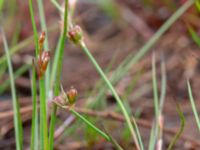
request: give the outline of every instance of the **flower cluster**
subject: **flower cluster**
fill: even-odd
[[[73,27],[69,30],[68,35],[68,37],[73,43],[77,45],[81,43],[83,39],[83,33],[81,28],[79,28],[81,27],[77,25]]]
[[[58,96],[54,98],[53,102],[62,107],[63,106],[73,106],[75,104],[77,97],[78,92],[77,91],[74,87],[72,87],[66,92],[64,92],[63,88],[62,91],[61,95]]]
[[[38,43],[39,52],[37,60],[36,69],[37,73],[39,78],[43,77],[43,75],[44,75],[48,64],[50,59],[50,52],[48,51],[44,51],[43,48],[44,43],[45,39],[45,32],[42,32],[39,38]]]

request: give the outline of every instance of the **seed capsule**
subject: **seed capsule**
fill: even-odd
[[[81,40],[82,42],[83,37],[83,33],[81,28],[79,27],[81,26],[76,25],[76,26],[70,29],[68,33],[68,36],[71,41],[75,44],[80,44]]]
[[[45,32],[43,31],[40,36],[38,41],[39,47],[39,48],[40,53],[42,50],[45,38]]]
[[[70,90],[67,91],[67,96],[69,104],[72,105],[75,103],[77,97],[77,93],[78,93],[76,89],[72,87],[71,86]]]
[[[37,64],[37,68],[38,72],[37,70],[39,78],[41,78],[44,74],[45,72],[50,59],[50,52],[48,51],[43,51],[39,56]]]

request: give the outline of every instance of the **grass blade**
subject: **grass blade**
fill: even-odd
[[[200,121],[196,107],[192,93],[191,85],[190,84],[189,80],[187,80],[187,84],[189,97],[193,112],[195,117],[196,123],[198,127],[198,128],[200,132]]]
[[[152,127],[149,143],[149,150],[155,149],[156,139],[157,141],[158,128],[159,126],[158,125],[159,109],[158,94],[157,80],[156,73],[156,64],[155,53],[153,53],[152,58],[152,79],[153,89],[153,93],[154,99],[153,97],[154,102],[155,118],[155,124],[152,125]]]
[[[12,101],[14,113],[14,122],[15,132],[16,148],[18,150],[22,150],[23,148],[23,138],[22,125],[19,109],[19,103],[17,99],[15,86],[14,79],[13,70],[11,62],[10,53],[9,55],[9,50],[5,35],[2,29],[1,30],[2,36],[4,47],[4,48],[6,55],[8,67],[10,79],[11,88],[12,96]]]
[[[152,75],[153,89],[154,101],[154,103],[155,115],[157,119],[159,115],[159,109],[158,94],[157,80],[156,73],[156,64],[155,53],[153,53],[152,60]]]
[[[46,97],[45,82],[43,77],[39,80],[40,92],[40,149],[48,150],[48,135],[47,122],[46,101]],[[33,9],[32,0],[29,0],[29,8],[31,17],[32,25],[34,34],[35,48],[36,56],[37,58],[39,54],[38,37],[37,29],[34,17],[34,13]]]
[[[38,56],[39,52],[38,41],[38,34],[36,25],[34,17],[34,12],[32,2],[32,0],[29,0],[29,8],[31,19],[33,30],[34,35],[35,47],[36,56]]]
[[[44,13],[43,0],[37,0],[39,12],[40,21],[42,30],[43,32],[44,30],[45,34],[44,49],[45,51],[49,51],[48,40],[48,35],[46,23],[45,17]],[[47,90],[46,94],[46,97],[48,97],[50,86],[50,65],[48,65],[45,73],[45,80],[46,92]]]
[[[70,112],[78,118],[82,120],[84,122],[89,126],[103,137],[108,141],[111,141],[110,137],[105,133],[99,129],[88,120],[80,114],[73,109],[70,109]]]
[[[168,147],[167,150],[172,150],[172,149],[176,143],[182,133],[185,126],[185,118],[183,112],[181,110],[179,105],[178,104],[177,102],[176,105],[176,109],[178,113],[179,117],[181,121],[181,125],[179,130],[174,137]]]
[[[188,25],[188,30],[193,40],[198,46],[199,48],[200,46],[200,38],[193,28],[192,27]]]
[[[45,83],[44,77],[45,76],[41,77],[39,81],[40,93],[40,133],[41,143],[42,145],[40,146],[44,146],[40,149],[48,150],[48,133],[47,118],[46,100],[46,96]]]
[[[31,84],[32,100],[32,104],[33,108],[32,115],[31,133],[31,144],[30,149],[33,150],[37,150],[38,148],[38,141],[37,143],[38,137],[38,116],[37,101],[37,94],[36,79],[36,73],[34,64],[33,62],[32,69],[31,80]]]
[[[126,120],[126,122],[131,133],[134,141],[138,150],[140,150],[140,148],[135,132],[132,124],[128,113],[122,101],[117,93],[111,83],[106,76],[99,65],[98,64],[95,59],[90,52],[86,46],[85,43],[81,42],[80,45],[82,49],[88,57],[95,67],[98,72],[101,76],[101,77],[107,85],[111,91],[117,102],[123,113]]]
[[[55,82],[54,94],[55,96],[59,95],[60,85],[60,79],[62,67],[63,58],[64,52],[64,48],[66,39],[66,35],[68,31],[68,0],[65,0],[64,20],[64,27],[63,32],[59,41],[58,49],[57,49],[54,60],[53,64],[51,80],[52,82],[50,83],[52,83],[51,87],[53,87],[53,86],[54,80]],[[54,103],[53,108],[51,115],[51,118],[49,134],[49,142],[50,146],[49,149],[52,150],[53,150],[54,140],[54,131],[56,120],[56,115],[57,107]],[[56,80],[55,80],[55,76],[58,79]]]

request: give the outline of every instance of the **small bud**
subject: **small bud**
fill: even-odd
[[[80,44],[81,40],[82,42],[83,37],[83,33],[81,28],[79,27],[81,26],[76,25],[76,26],[71,28],[68,33],[68,36],[71,41],[75,44]]]
[[[40,36],[39,39],[38,44],[39,42],[39,50],[42,51],[43,46],[45,38],[45,32],[43,31]]]
[[[37,64],[37,70],[39,78],[41,78],[44,74],[46,70],[48,63],[50,59],[50,52],[48,51],[43,51],[39,56]]]
[[[72,105],[75,103],[77,96],[77,90],[75,88],[71,87],[72,88],[68,91],[67,92],[67,96],[69,104]]]

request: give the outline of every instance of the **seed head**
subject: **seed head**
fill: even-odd
[[[67,96],[69,104],[72,105],[75,103],[77,97],[77,93],[78,93],[76,89],[72,87],[71,86],[70,90],[67,91]]]
[[[48,51],[42,51],[41,55],[40,53],[39,56],[37,64],[37,72],[40,79],[44,74],[45,72],[50,59],[50,52]]]
[[[76,25],[76,26],[71,28],[68,33],[68,37],[73,43],[77,45],[77,44],[81,44],[80,43],[83,39],[83,33],[81,28],[79,27],[81,26]]]
[[[39,48],[40,53],[42,50],[45,38],[45,32],[43,31],[40,36],[38,41],[39,47]]]

